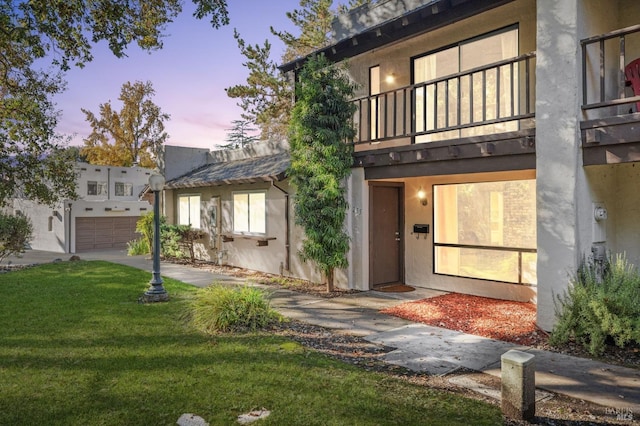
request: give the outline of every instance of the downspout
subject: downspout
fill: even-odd
[[[72,228],[71,230],[72,222],[72,204],[73,203],[69,202],[67,207],[64,212],[65,214],[65,225],[65,230],[67,234],[67,242],[68,248],[67,253],[72,253],[71,249],[72,241],[71,242],[72,234]]]
[[[272,186],[279,190],[284,194],[285,198],[285,255],[284,270],[290,273],[290,227],[289,200],[290,194],[283,189],[276,185],[272,179],[271,181]],[[283,275],[282,272],[281,270],[281,275]]]

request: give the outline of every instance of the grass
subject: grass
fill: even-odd
[[[173,425],[182,413],[195,413],[214,425],[233,425],[239,414],[264,407],[273,413],[257,425],[311,425],[502,424],[498,407],[417,386],[377,373],[367,372],[308,350],[283,338],[265,333],[233,334],[208,336],[195,330],[180,320],[196,292],[196,288],[168,278],[164,284],[172,299],[168,304],[138,304],[137,299],[147,287],[151,273],[111,263],[79,261],[50,264],[0,275],[0,424],[93,425]]]

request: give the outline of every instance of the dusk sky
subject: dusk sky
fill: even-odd
[[[299,8],[299,0],[229,0],[230,24],[219,29],[213,29],[207,20],[198,20],[192,16],[194,7],[191,1],[185,1],[184,10],[174,23],[168,25],[163,49],[149,54],[134,46],[129,47],[127,58],[116,59],[103,42],[94,49],[94,60],[82,69],[73,69],[66,74],[67,90],[54,99],[62,115],[57,129],[60,133],[73,136],[72,145],[81,145],[92,130],[80,109],[83,108],[98,114],[100,104],[110,101],[115,110],[122,109],[118,98],[124,82],[151,81],[155,90],[154,103],[172,117],[164,125],[170,139],[165,144],[206,148],[212,149],[218,144],[224,144],[232,121],[240,119],[241,108],[237,106],[238,100],[227,97],[225,88],[246,82],[248,70],[242,65],[246,58],[240,53],[232,33],[235,27],[247,44],[262,44],[266,38],[272,43],[272,58],[279,64],[284,47],[278,38],[270,34],[269,26],[297,34],[297,29],[286,16],[286,12]]]

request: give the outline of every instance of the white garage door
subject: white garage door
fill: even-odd
[[[76,252],[84,252],[94,250],[117,249],[122,249],[127,247],[127,242],[137,239],[140,236],[135,231],[137,221],[140,217],[92,217],[88,218],[76,218]]]

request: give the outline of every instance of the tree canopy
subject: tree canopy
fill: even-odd
[[[99,117],[90,111],[82,109],[93,130],[89,137],[85,139],[81,153],[89,163],[107,165],[128,167],[134,165],[150,168],[158,168],[157,159],[161,148],[168,136],[164,129],[164,121],[169,120],[169,115],[162,112],[160,108],[151,99],[155,93],[151,81],[145,83],[139,82],[123,84],[119,98],[122,103],[122,108],[119,112],[114,110],[110,102],[99,105]]]
[[[0,203],[4,204],[20,189],[22,196],[52,205],[58,198],[73,198],[75,180],[71,157],[64,155],[65,138],[55,133],[59,114],[52,101],[52,97],[64,90],[63,72],[74,66],[82,66],[92,60],[92,47],[99,42],[106,42],[115,56],[126,56],[126,49],[132,42],[149,51],[161,49],[165,28],[182,10],[182,2],[178,0],[148,0],[54,1],[0,0],[0,178]],[[228,22],[227,5],[226,0],[193,0],[197,7],[194,16],[199,19],[208,17],[214,29]]]
[[[248,144],[255,142],[258,138],[256,136],[248,134],[250,132],[254,132],[257,130],[252,127],[250,122],[246,120],[234,120],[232,123],[233,127],[227,130],[227,137],[225,141],[229,143],[220,147],[224,149],[231,149],[244,148]]]
[[[245,84],[238,85],[225,89],[229,97],[240,99],[239,105],[243,110],[242,118],[256,124],[261,129],[261,139],[285,139],[292,106],[293,90],[291,82],[278,70],[277,63],[271,59],[271,44],[267,38],[262,45],[248,45],[236,30],[235,35],[241,53],[248,60],[243,64],[250,72]],[[271,33],[280,39],[287,47],[280,61],[285,63],[318,50],[329,45],[332,39],[332,22],[337,13],[343,13],[364,4],[372,3],[372,0],[350,0],[345,4],[339,4],[335,11],[331,8],[333,0],[299,0],[300,8],[285,14],[299,30],[299,36],[287,31],[279,31],[271,26]]]
[[[264,140],[286,137],[286,127],[288,122],[291,105],[292,90],[290,85],[280,73],[275,62],[270,59],[271,45],[266,39],[263,46],[246,44],[237,31],[233,34],[242,54],[248,60],[243,64],[249,71],[246,84],[237,85],[225,89],[228,97],[240,99],[239,106],[243,109],[242,118],[246,121],[253,123],[260,128],[261,133],[260,137]]]
[[[355,89],[341,69],[330,65],[324,56],[312,56],[301,69],[296,87],[296,103],[293,109],[289,137],[291,152],[291,164],[288,173],[296,192],[294,200],[295,220],[304,230],[305,235],[300,255],[302,259],[314,262],[326,277],[327,291],[333,291],[334,269],[348,267],[346,255],[349,249],[349,237],[345,230],[345,221],[348,204],[346,198],[345,178],[350,175],[352,162],[352,146],[346,142],[352,140],[356,133],[351,121],[356,107],[350,101]]]
[[[333,0],[300,0],[300,9],[296,9],[286,14],[295,26],[300,29],[300,35],[298,36],[286,31],[278,31],[271,26],[271,32],[283,41],[286,46],[286,50],[282,58],[283,62],[288,62],[302,56],[304,56],[320,48],[327,46],[330,40],[331,26],[335,14],[331,9]]]

